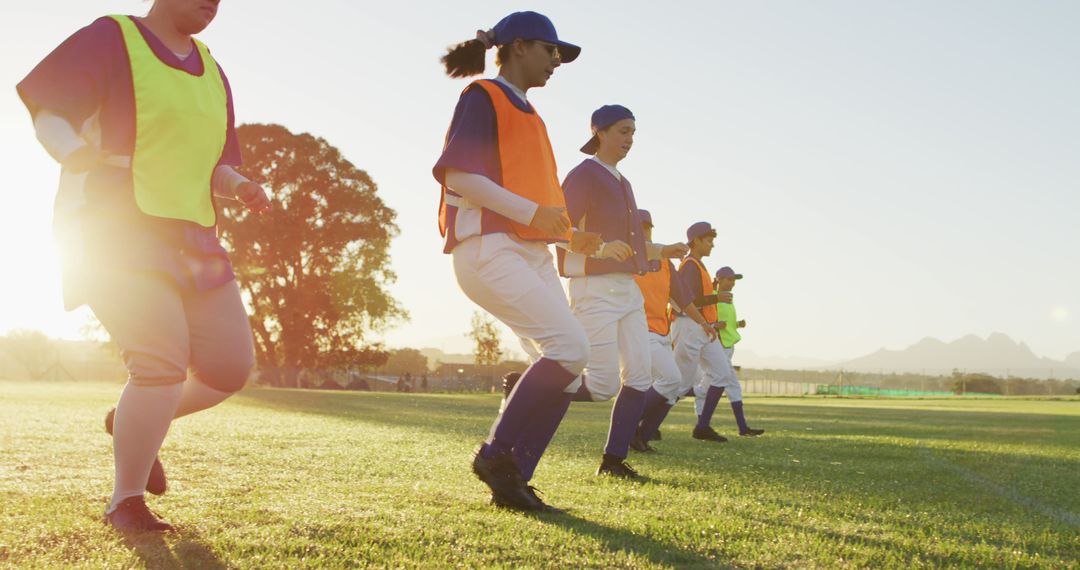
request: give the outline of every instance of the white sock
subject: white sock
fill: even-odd
[[[213,407],[231,396],[234,392],[225,392],[214,389],[193,378],[190,378],[183,383],[183,391],[179,405],[174,415],[174,419]]]
[[[112,512],[120,502],[127,498],[143,495],[153,462],[166,435],[180,400],[183,389],[182,383],[157,386],[138,386],[129,382],[125,387],[116,408],[113,431],[115,471],[114,491],[108,512]]]

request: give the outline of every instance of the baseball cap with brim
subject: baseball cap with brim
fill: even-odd
[[[591,117],[591,128],[594,132],[602,130],[622,120],[627,119],[636,120],[631,111],[627,108],[621,105],[605,105],[594,111]],[[580,148],[581,152],[591,155],[595,154],[599,147],[599,139],[595,133],[584,146]]]
[[[560,53],[560,58],[563,63],[570,63],[577,58],[581,50],[579,46],[559,40],[554,26],[549,18],[536,12],[528,11],[515,12],[505,17],[494,26],[494,44],[499,46],[506,45],[517,39],[530,40],[537,40],[557,45]]]
[[[710,236],[716,237],[717,233],[708,222],[702,222],[704,221],[695,223],[688,228],[686,234],[688,243],[697,238],[712,235]]]
[[[651,214],[648,210],[642,209],[638,209],[638,215],[640,220],[643,225],[647,225],[651,227],[654,225],[652,219]]]
[[[744,275],[736,273],[730,266],[726,266],[717,270],[715,275],[716,279],[729,278],[742,279]]]

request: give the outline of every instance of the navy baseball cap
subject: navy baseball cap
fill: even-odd
[[[640,220],[643,225],[654,226],[652,219],[651,214],[648,210],[642,209],[638,209],[638,215]]]
[[[559,40],[555,28],[550,19],[543,15],[532,11],[524,11],[522,12],[515,12],[503,18],[493,27],[494,44],[500,46],[510,44],[516,39],[531,40],[538,40],[557,45],[560,53],[560,58],[563,63],[569,63],[575,60],[580,53],[581,47]]]
[[[686,234],[688,243],[697,238],[712,235],[710,236],[716,237],[717,233],[708,222],[703,221],[695,223],[688,228]]]
[[[735,271],[730,266],[726,266],[721,268],[717,271],[715,275],[716,279],[729,278],[740,279],[744,278],[742,274],[735,273]]]
[[[595,132],[606,128],[624,119],[631,119],[636,120],[631,111],[627,108],[621,105],[605,105],[594,111],[591,117],[591,129]],[[599,138],[594,134],[585,145],[580,148],[581,152],[591,155],[595,154],[599,146]]]

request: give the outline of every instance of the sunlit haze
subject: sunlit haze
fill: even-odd
[[[721,230],[709,268],[730,265],[746,276],[735,289],[740,316],[750,321],[741,346],[761,354],[842,360],[885,347],[900,348],[927,336],[949,340],[971,333],[1003,332],[1053,359],[1080,350],[1080,225],[1076,221],[1080,206],[1080,3],[1064,1],[819,1],[634,3],[620,2],[306,2],[223,0],[218,18],[202,37],[228,74],[235,97],[238,122],[272,122],[323,137],[374,178],[385,201],[397,211],[401,234],[391,249],[398,279],[391,291],[411,315],[384,332],[386,344],[464,351],[473,306],[458,289],[437,229],[438,186],[430,175],[463,80],[446,79],[437,60],[447,47],[491,26],[510,10],[535,9],[552,17],[561,37],[584,47],[580,59],[557,70],[547,87],[528,93],[548,125],[562,176],[580,161],[590,113],[601,104],[623,103],[638,117],[635,146],[620,168],[633,183],[639,204],[653,211],[657,241],[681,241],[689,223],[707,219]],[[0,147],[5,159],[4,207],[0,209],[0,329],[40,328],[51,335],[78,338],[87,313],[64,313],[50,231],[51,205],[59,169],[39,145],[13,86],[50,50],[74,31],[104,13],[145,13],[149,2],[59,0],[5,4]]]

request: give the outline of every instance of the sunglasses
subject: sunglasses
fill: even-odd
[[[558,45],[551,44],[537,40],[536,42],[544,48],[549,54],[553,58],[557,57],[561,58]]]

